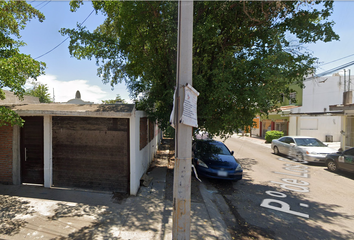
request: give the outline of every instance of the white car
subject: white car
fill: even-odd
[[[315,138],[311,137],[301,136],[285,136],[278,139],[272,139],[271,147],[276,155],[281,154],[287,155],[296,159],[296,160],[310,162],[324,162],[326,158],[327,154],[335,153],[337,151],[329,147],[319,140]]]

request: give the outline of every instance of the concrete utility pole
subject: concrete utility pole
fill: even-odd
[[[173,240],[185,240],[190,239],[190,217],[191,195],[191,168],[192,146],[192,127],[183,124],[179,122],[182,115],[184,95],[183,87],[188,83],[188,84],[192,85],[192,55],[193,33],[193,1],[187,1],[179,0],[178,5],[178,35],[177,58],[176,102],[175,103],[176,108],[175,117],[175,128],[176,132],[175,137],[176,141],[175,148],[174,184],[173,201]]]

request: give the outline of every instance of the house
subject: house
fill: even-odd
[[[283,96],[283,100],[279,107],[279,111],[275,111],[268,113],[268,116],[258,116],[254,118],[255,126],[251,130],[251,134],[256,136],[265,137],[267,131],[275,130],[284,132],[284,135],[288,135],[289,129],[289,118],[290,110],[301,106],[302,102],[302,89],[298,86],[294,85],[296,86],[292,86],[293,91],[289,99]]]
[[[276,130],[283,131],[285,135],[302,135],[315,137],[322,141],[329,142],[343,142],[343,132],[348,132],[348,125],[351,120],[344,114],[343,109],[334,104],[342,103],[344,98],[345,102],[352,101],[350,97],[351,91],[348,91],[351,85],[350,80],[354,78],[342,74],[336,73],[331,76],[319,77],[307,77],[304,81],[304,89],[297,89],[293,96],[298,100],[294,103],[283,101],[280,112],[273,112],[269,113],[268,118],[260,118],[259,136],[264,137],[266,132],[270,130]],[[354,146],[354,139],[350,145]],[[254,129],[252,134],[257,133]]]
[[[343,94],[345,91],[345,87],[348,83],[348,79],[338,73],[331,76],[319,77],[310,77],[305,80],[304,83],[302,106],[290,110],[289,129],[289,135],[302,135],[315,137],[322,141],[329,142],[337,142],[341,141],[341,129],[343,112],[338,110],[330,109],[330,106],[336,103],[341,103],[343,100]]]
[[[352,95],[351,84],[351,79],[353,79],[353,76],[349,76],[347,79],[343,80],[343,88],[344,92],[342,94],[342,99],[337,99],[336,103],[329,106],[330,111],[339,112],[339,116],[341,116],[341,126],[339,130],[340,131],[341,147],[344,150],[354,147],[354,104]]]
[[[137,111],[134,104],[60,104],[56,103],[38,104],[33,103],[11,104],[0,102],[0,105],[8,106],[24,119],[25,123],[23,127],[15,126],[0,126],[0,183],[7,184],[39,184],[47,187],[78,188],[128,193],[135,196],[139,189],[141,177],[147,170],[154,156],[161,138],[161,133],[156,124],[150,121],[143,111]]]

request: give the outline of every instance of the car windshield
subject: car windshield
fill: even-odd
[[[221,155],[231,155],[229,151],[224,144],[216,142],[206,141],[198,141],[196,145],[196,152],[202,155],[216,155],[214,154]]]
[[[297,146],[316,147],[326,147],[326,145],[319,140],[315,138],[295,138],[295,143],[296,141]]]

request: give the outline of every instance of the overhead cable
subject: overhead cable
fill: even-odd
[[[53,48],[47,52],[33,59],[37,59],[42,57],[48,54],[57,48],[62,44],[68,39],[71,37],[69,35],[68,37],[63,40],[63,41]],[[92,14],[95,10],[92,10],[90,14],[86,17],[84,21],[79,24],[80,27]]]
[[[323,66],[337,61],[342,60],[349,57],[354,56],[354,54],[350,54],[352,55],[349,55],[345,57],[339,58],[341,59],[334,60],[330,62],[325,63],[318,66]]]
[[[49,1],[44,5],[40,8],[37,10],[40,10],[50,3],[52,0]]]
[[[350,61],[352,62],[349,62],[340,66],[334,68],[313,76],[306,79],[310,79],[324,76],[330,74],[334,72],[336,72],[350,66],[354,65],[354,61]]]
[[[42,1],[42,2],[35,6],[34,8],[37,8],[41,5],[50,1]],[[34,2],[34,1],[33,0],[33,2]]]

